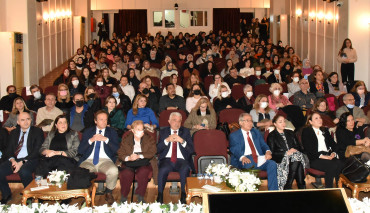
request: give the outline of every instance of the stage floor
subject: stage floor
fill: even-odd
[[[12,200],[7,204],[21,204],[22,197],[20,193],[21,193],[23,189],[23,185],[20,183],[12,183],[10,184],[12,191]],[[148,188],[144,199],[148,202],[155,202],[157,195],[157,187],[152,181],[148,184]],[[181,195],[169,195],[169,188],[172,183],[167,183],[166,188],[164,191],[164,203],[174,202],[178,202]],[[115,190],[113,192],[113,196],[118,203],[120,200],[120,185],[118,180]],[[104,195],[96,195],[95,201],[95,205],[103,205],[106,203],[105,200]],[[310,176],[306,176],[306,185],[309,190],[315,188],[310,184],[316,180]],[[72,205],[76,203],[80,204],[80,205],[84,202],[84,198],[78,198],[76,199],[72,199],[71,203]],[[365,193],[360,191],[359,198],[361,201],[365,197],[370,197],[370,192]],[[267,180],[263,180],[260,190],[267,190]],[[345,188],[348,197],[351,197],[351,191],[347,188]],[[195,202],[200,203],[202,199],[195,198],[191,201]],[[131,191],[129,194],[128,200],[132,199],[131,198]],[[295,182],[292,188],[297,189]],[[53,203],[53,201],[46,201],[49,203]],[[134,203],[136,200],[136,195],[134,198]]]

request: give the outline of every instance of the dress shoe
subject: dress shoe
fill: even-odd
[[[10,201],[12,197],[11,198],[11,194],[5,197],[2,197],[2,199],[0,201],[1,204],[7,204],[8,202],[9,201]]]
[[[162,203],[163,203],[163,193],[159,193],[158,191],[157,202]]]
[[[114,202],[114,198],[112,194],[112,192],[109,192],[105,194],[105,200],[107,201],[108,205],[112,205]]]
[[[146,203],[143,196],[139,195],[137,195],[137,202],[140,203]]]
[[[186,204],[186,193],[185,192],[181,192],[181,196],[180,201],[182,204]]]

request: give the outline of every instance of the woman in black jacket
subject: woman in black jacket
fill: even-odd
[[[332,137],[329,132],[327,128],[322,127],[323,121],[319,113],[315,112],[308,116],[306,124],[308,126],[302,130],[302,142],[306,153],[310,161],[310,167],[325,172],[325,188],[332,188],[334,178],[338,181],[343,166],[341,161],[337,157],[337,145]]]
[[[229,108],[237,108],[238,105],[236,103],[234,99],[230,94],[227,87],[225,85],[221,85],[218,91],[218,95],[216,97],[214,101],[214,106],[216,113],[218,113],[222,110]]]
[[[101,109],[101,101],[96,91],[93,86],[88,86],[90,87],[87,87],[84,94],[84,98],[89,108],[88,109],[85,114],[84,119],[84,123],[85,129],[86,129],[95,125],[94,118],[94,113]]]
[[[353,117],[350,112],[346,112],[341,115],[339,119],[339,123],[337,124],[336,135],[338,147],[338,154],[340,159],[345,159],[345,153],[348,146],[364,146],[364,151],[366,147],[370,147],[370,139],[364,135],[364,130],[365,124],[360,127],[355,126],[355,122]],[[357,157],[359,157],[365,162],[369,161],[370,153],[368,152],[364,152]],[[367,150],[370,150],[370,148],[367,148]]]
[[[286,129],[285,118],[281,115],[276,115],[272,121],[276,129],[269,133],[267,140],[269,146],[272,153],[272,159],[277,163],[278,167],[278,181],[279,189],[292,189],[292,183],[296,178],[298,189],[305,189],[305,176],[304,171],[305,163],[301,150],[302,150],[297,140],[293,131]]]

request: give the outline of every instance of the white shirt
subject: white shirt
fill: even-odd
[[[252,152],[250,147],[248,141],[247,131],[246,131],[242,129],[241,129],[245,144],[245,149],[244,154],[242,157],[241,155],[240,162],[243,157],[248,155],[252,155]],[[254,143],[254,141],[252,137],[252,134],[249,130],[248,133],[249,131],[249,136],[251,139],[254,145],[254,148],[258,157],[259,156],[261,155],[259,154]]]
[[[165,139],[164,142],[167,147],[169,144],[170,143],[170,147],[168,152],[166,156],[166,158],[171,158],[172,154],[172,149],[173,143],[167,142]],[[180,144],[178,141],[177,146],[177,158],[181,159],[185,159],[184,158],[179,147],[179,143]],[[185,140],[181,145],[184,147],[186,147],[187,144]],[[175,130],[171,129],[171,135],[175,133],[174,132]],[[176,129],[178,135],[179,131],[178,133],[179,130],[177,130]]]
[[[181,86],[177,85],[176,86],[176,90],[175,88],[176,92],[176,95],[183,97],[183,88]],[[167,91],[165,86],[162,93],[162,96],[167,95]]]
[[[254,69],[253,67],[251,68],[244,68],[240,69],[239,75],[243,77],[243,78],[247,77],[251,75],[254,75],[255,71],[254,73]]]
[[[142,152],[141,145],[141,141],[139,141],[135,140],[135,137],[134,140],[134,147],[132,155],[134,153],[140,153]],[[141,154],[139,154],[139,158],[143,159],[145,157]],[[125,159],[125,161],[128,161],[129,156],[128,155]]]
[[[318,152],[325,151],[323,152],[328,152],[328,150],[325,142],[325,138],[321,130],[317,128],[312,127],[317,137],[318,141]]]
[[[134,87],[128,84],[125,86],[123,87],[120,83],[120,86],[125,95],[127,95],[130,99],[132,102],[135,95],[135,92]]]
[[[110,159],[105,152],[104,148],[104,144],[102,143],[101,142],[99,153],[99,159],[105,158],[106,159]],[[94,157],[95,150],[96,144],[95,142],[92,152],[88,158],[89,159],[93,159]],[[105,136],[104,135],[105,133],[105,129],[102,129],[101,135]],[[109,138],[108,137],[106,141],[101,141],[104,142],[106,145],[109,141]],[[99,134],[99,128],[96,128],[96,134]],[[90,145],[95,141],[90,141],[90,140],[89,138],[88,142]]]

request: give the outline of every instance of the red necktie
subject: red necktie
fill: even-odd
[[[177,142],[173,142],[172,145],[172,149],[171,162],[176,163],[177,157]],[[173,131],[174,134],[177,134],[177,131]]]
[[[254,144],[253,143],[249,135],[249,132],[247,132],[247,137],[248,143],[252,153],[252,157],[256,164],[258,163],[258,159]]]
[[[17,147],[15,153],[14,152],[15,157],[17,157],[23,146],[24,140],[24,136],[26,132],[22,132],[22,135]]]

